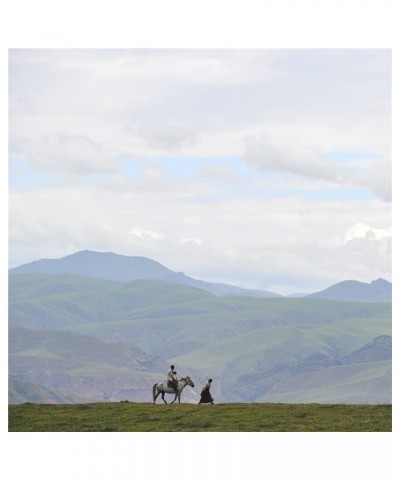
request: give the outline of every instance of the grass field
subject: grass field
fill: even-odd
[[[275,404],[271,403],[232,403],[209,405],[179,404],[161,404],[120,402],[115,403],[66,404],[62,405],[38,404],[29,404],[9,405],[9,432],[16,432],[191,432],[374,432],[390,432],[392,428],[392,405]]]

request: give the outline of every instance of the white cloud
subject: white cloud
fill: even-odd
[[[248,136],[243,139],[245,146],[244,158],[249,166],[260,171],[289,173],[302,176],[314,180],[324,180],[336,185],[345,187],[354,186],[365,187],[378,197],[387,202],[391,202],[391,162],[388,157],[375,154],[374,152],[366,153],[364,158],[360,157],[355,161],[348,161],[341,164],[334,164],[326,159],[323,152],[315,144],[304,145],[292,134],[269,134],[265,132],[257,136]],[[349,151],[347,155],[351,158],[353,152]]]
[[[134,132],[145,139],[147,147],[152,150],[156,150],[162,152],[174,152],[179,150],[184,147],[193,147],[196,143],[196,135],[193,130],[180,123],[174,122],[167,122],[163,124],[156,123],[146,127],[135,127],[131,125],[129,128],[130,131]]]
[[[129,230],[128,234],[138,238],[145,241],[161,240],[164,239],[164,235],[161,234],[153,231],[144,229],[139,227],[134,227]]]
[[[391,202],[392,198],[392,169],[390,157],[377,158],[369,164],[364,172],[359,175],[356,179],[360,185],[363,185],[369,188],[379,197],[388,202]]]
[[[106,154],[100,144],[86,136],[82,135],[76,135],[65,132],[54,132],[48,135],[44,135],[36,139],[31,139],[14,137],[11,144],[10,153],[16,155],[20,155],[25,158],[29,166],[34,172],[49,173],[57,173],[79,175],[86,175],[96,173],[115,173],[118,169],[116,162],[111,156]]]
[[[187,238],[185,237],[181,239],[182,244],[183,243],[188,243],[193,244],[199,246],[203,245],[204,243],[204,241],[198,238],[190,237]]]
[[[344,244],[354,239],[359,238],[370,240],[378,240],[391,237],[391,229],[374,228],[361,222],[357,222],[357,223],[351,226],[346,232],[344,238]]]
[[[282,171],[302,175],[316,179],[331,180],[336,180],[337,173],[335,168],[324,158],[318,148],[311,146],[305,146],[293,135],[288,135],[280,137],[274,137],[265,133],[258,137],[250,136],[244,138],[245,146],[245,159],[249,165],[259,170],[266,171]]]

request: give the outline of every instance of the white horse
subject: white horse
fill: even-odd
[[[171,387],[167,387],[167,382],[160,382],[153,385],[153,404],[155,404],[156,400],[161,392],[163,402],[167,404],[167,403],[164,397],[165,393],[171,394],[175,394],[174,400],[169,403],[174,403],[178,397],[178,401],[180,404],[180,396],[183,389],[188,385],[194,387],[195,385],[189,376],[185,377],[186,378],[181,378],[178,382],[177,392]]]

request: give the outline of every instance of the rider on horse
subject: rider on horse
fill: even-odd
[[[171,365],[170,369],[167,374],[167,385],[175,390],[176,393],[178,385],[178,380],[174,365]]]
[[[188,385],[195,388],[195,385],[191,378],[188,376],[184,378],[181,378],[178,382],[178,386],[176,390],[174,390],[169,386],[167,386],[167,382],[160,382],[153,385],[152,393],[153,395],[153,402],[155,405],[157,397],[158,397],[160,393],[165,404],[167,403],[164,397],[165,394],[175,394],[175,399],[170,403],[174,403],[178,399],[179,404],[181,395],[183,389]]]

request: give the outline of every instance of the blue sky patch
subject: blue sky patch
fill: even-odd
[[[33,189],[38,187],[50,185],[53,183],[50,175],[38,172],[35,172],[30,169],[26,161],[22,156],[16,155],[11,155],[9,159],[9,187],[16,189]]]

